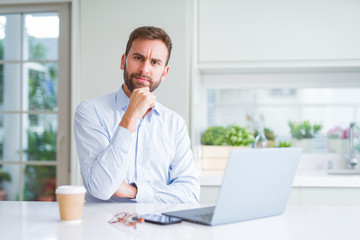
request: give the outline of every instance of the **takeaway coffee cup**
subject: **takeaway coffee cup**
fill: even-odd
[[[57,199],[59,206],[60,213],[60,217],[62,221],[80,221],[82,217],[82,212],[86,190],[83,186],[73,186],[68,185],[64,186],[59,186],[56,190]]]

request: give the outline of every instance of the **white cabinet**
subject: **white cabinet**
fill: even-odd
[[[199,0],[198,11],[199,30],[198,37],[199,63],[226,63],[260,61],[310,61],[333,60],[360,59],[360,49],[357,45],[360,41],[360,1],[351,1],[335,0],[331,1],[319,0],[296,0],[292,1],[274,0],[270,1],[262,0],[235,1],[231,0]]]

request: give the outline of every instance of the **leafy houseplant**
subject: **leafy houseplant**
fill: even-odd
[[[0,168],[0,200],[4,200],[6,195],[6,193],[4,189],[3,183],[7,181],[7,182],[11,182],[11,177],[9,173],[5,171]]]
[[[225,146],[247,146],[254,141],[254,133],[244,127],[242,127],[235,125],[227,127],[217,126],[209,127],[204,133],[202,137],[202,144],[206,145]]]
[[[277,146],[277,147],[282,148],[287,147],[291,147],[291,142],[283,141],[279,141],[278,145]]]
[[[311,152],[312,150],[312,139],[315,135],[319,133],[322,128],[322,124],[313,124],[315,125],[310,124],[310,121],[306,120],[308,121],[298,122],[300,123],[289,121],[288,125],[289,125],[292,138],[292,145],[296,147],[300,147],[303,148],[303,152]]]
[[[231,150],[235,148],[242,147],[247,147],[254,142],[254,136],[253,132],[249,131],[247,128],[234,125],[226,127],[218,126],[210,127],[202,134],[202,168],[206,170],[224,170],[226,165],[227,159]]]
[[[348,142],[349,129],[344,129],[338,126],[331,129],[327,132],[327,145],[329,152],[338,153],[345,153],[349,151],[349,140]]]
[[[312,138],[322,129],[322,125],[321,124],[317,124],[311,125],[309,120],[298,123],[290,121],[289,121],[288,125],[289,125],[292,138],[300,140],[306,138]]]
[[[227,145],[236,146],[247,146],[254,142],[254,133],[250,131],[246,128],[234,125],[234,126],[229,126],[225,136]]]
[[[226,141],[225,138],[227,129],[225,127],[219,126],[212,126],[214,127],[209,127],[204,133],[202,137],[202,144],[207,145],[226,145]]]

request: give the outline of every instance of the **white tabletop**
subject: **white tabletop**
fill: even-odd
[[[108,223],[114,214],[123,211],[140,214],[151,213],[160,213],[166,211],[186,208],[194,206],[180,205],[152,204],[93,203],[85,203],[82,222],[77,224],[64,223],[59,220],[58,206],[56,202],[8,202],[2,201],[0,205],[0,239],[9,239],[13,240],[20,239],[73,239],[84,240],[99,239],[103,240],[110,239],[146,239],[159,240],[164,239],[168,240],[175,239],[183,240],[190,239],[203,240],[246,239],[274,239],[278,240],[315,239],[337,240],[342,239],[359,239],[360,233],[360,207],[289,207],[283,215],[279,216],[212,227],[186,222],[178,224],[164,226],[147,223],[138,224],[136,229],[118,224],[114,225]]]

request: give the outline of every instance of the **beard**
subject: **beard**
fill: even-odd
[[[160,85],[161,79],[160,79],[157,81],[152,81],[154,80],[150,77],[146,75],[144,75],[140,73],[135,73],[129,74],[126,67],[126,65],[125,63],[123,73],[124,81],[127,87],[131,93],[135,90],[133,89],[144,87],[147,85],[143,84],[139,84],[136,82],[136,78],[140,78],[138,77],[144,78],[149,81],[150,85],[149,86],[150,92],[152,92]]]

